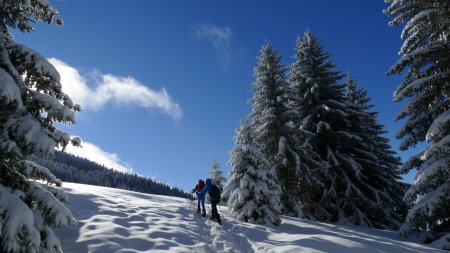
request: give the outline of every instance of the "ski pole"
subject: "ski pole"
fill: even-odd
[[[193,210],[194,206],[195,198],[196,197],[194,193],[192,193],[192,195],[194,198],[192,201],[191,199],[191,204],[190,209]]]

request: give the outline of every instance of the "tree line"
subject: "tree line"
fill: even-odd
[[[54,160],[35,156],[31,158],[31,160],[42,166],[47,168],[58,178],[65,182],[70,182],[95,185],[116,188],[145,193],[162,195],[188,198],[192,198],[192,196],[181,189],[176,187],[172,187],[165,183],[133,173],[120,172],[96,163],[87,159],[72,155],[64,152],[56,151]]]

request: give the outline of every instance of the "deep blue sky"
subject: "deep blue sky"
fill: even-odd
[[[197,179],[206,177],[213,159],[217,160],[227,174],[229,169],[226,165],[228,153],[233,146],[233,137],[240,120],[250,112],[250,106],[247,102],[252,95],[249,89],[253,81],[252,70],[256,63],[256,57],[264,41],[272,43],[282,56],[284,65],[292,63],[293,49],[296,37],[309,29],[321,40],[325,50],[331,53],[338,70],[352,74],[368,91],[375,105],[375,110],[380,112],[380,122],[386,126],[394,149],[398,150],[398,141],[393,138],[401,124],[393,121],[401,106],[392,102],[392,94],[402,77],[388,77],[384,74],[398,58],[397,53],[402,43],[400,39],[400,28],[388,27],[389,17],[382,13],[386,5],[382,0],[370,1],[353,0],[339,1],[210,1],[191,1],[179,0],[151,1],[145,0],[123,1],[108,1],[104,0],[88,1],[65,0],[52,2],[64,20],[63,26],[41,24],[36,27],[36,32],[25,34],[14,32],[17,41],[31,47],[46,57],[54,57],[84,73],[96,72],[122,77],[131,77],[153,90],[165,89],[175,103],[179,104],[183,115],[177,120],[157,108],[146,108],[136,104],[122,104],[111,101],[97,109],[86,109],[77,115],[77,125],[64,129],[107,152],[117,154],[120,163],[132,168],[134,172],[189,190],[195,183]],[[200,30],[214,27],[228,32],[225,40],[214,40],[205,33],[195,34]],[[414,152],[401,152],[402,159],[408,157]],[[86,82],[93,89],[96,83]]]

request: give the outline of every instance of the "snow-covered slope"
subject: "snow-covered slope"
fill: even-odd
[[[306,220],[283,217],[283,223],[280,227],[268,226],[261,226],[238,222],[230,217],[226,207],[221,207],[221,214],[223,218],[223,227],[195,214],[193,203],[187,199],[145,194],[110,188],[70,183],[64,183],[71,203],[69,207],[78,220],[78,224],[67,229],[58,231],[65,253],[84,253],[88,252],[105,253],[119,252],[123,253],[140,252],[298,252],[306,253],[315,252],[352,253],[359,252],[363,253],[380,252],[391,253],[445,252],[408,241],[392,232],[334,225]]]

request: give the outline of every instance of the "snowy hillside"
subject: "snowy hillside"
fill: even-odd
[[[103,253],[120,252],[124,253],[137,252],[305,252],[361,253],[382,252],[404,253],[433,252],[445,252],[407,241],[393,232],[340,226],[306,220],[283,217],[283,223],[280,227],[255,225],[240,223],[230,217],[226,207],[221,207],[221,215],[223,214],[223,227],[193,213],[194,207],[189,200],[180,198],[145,194],[110,188],[70,183],[63,184],[69,195],[69,199],[71,203],[69,207],[78,220],[78,224],[67,229],[58,231],[65,253],[81,253],[90,252]]]

